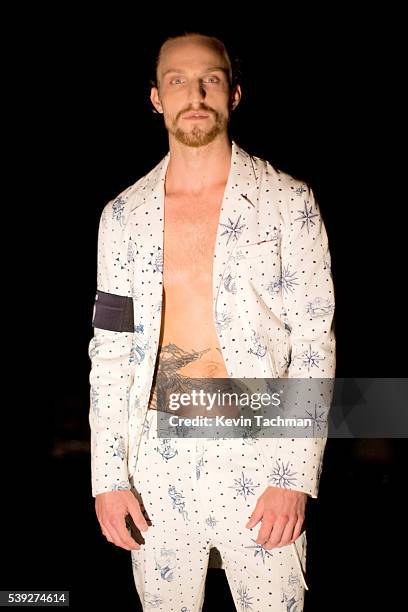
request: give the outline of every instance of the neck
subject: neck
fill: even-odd
[[[169,139],[170,151],[170,157],[166,174],[165,190],[167,195],[198,195],[227,182],[231,164],[231,153],[232,149],[227,133],[207,145],[200,147],[189,147],[172,138]]]

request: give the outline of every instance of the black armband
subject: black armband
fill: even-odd
[[[95,298],[95,304],[92,322],[92,326],[98,328],[112,331],[125,332],[134,332],[133,298],[127,296],[122,296],[97,290]]]

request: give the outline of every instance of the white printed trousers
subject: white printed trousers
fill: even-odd
[[[306,531],[302,532],[294,543],[283,547],[267,550],[255,542],[261,523],[249,530],[245,526],[259,497],[267,486],[268,472],[262,449],[262,439],[235,438],[231,439],[157,438],[157,412],[149,409],[140,446],[136,471],[133,477],[134,493],[142,503],[152,525],[142,535],[145,542],[138,550],[131,550],[132,566],[135,584],[143,609],[167,612],[200,612],[203,606],[205,583],[210,549],[215,546],[220,553],[236,609],[247,612],[299,612],[303,611],[306,557]]]

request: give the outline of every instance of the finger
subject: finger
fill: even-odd
[[[272,514],[264,514],[262,521],[261,527],[258,533],[258,536],[255,543],[263,545],[266,541],[267,542],[273,529],[273,524],[274,522]]]
[[[251,515],[250,519],[249,520],[245,526],[247,528],[251,528],[255,526],[261,519],[263,515],[263,511],[262,506],[257,504],[254,510]]]
[[[294,529],[296,525],[296,519],[291,519],[293,520],[288,521],[284,530],[283,531],[282,536],[280,542],[278,542],[276,546],[279,547],[286,546],[292,541]]]
[[[100,530],[102,531],[102,533],[104,536],[109,542],[113,543],[113,539],[109,530],[105,528]]]
[[[129,532],[126,524],[125,520],[121,520],[117,527],[118,532],[123,542],[131,549],[140,548],[140,546],[134,539]]]
[[[104,528],[103,530],[102,528],[102,533],[109,542],[119,546],[120,544],[117,543],[118,541],[117,537],[113,536],[112,530],[110,530],[106,528]],[[129,544],[131,549],[139,549],[140,545],[131,538],[131,542]]]
[[[267,540],[264,545],[264,549],[269,549],[275,547],[280,541],[285,528],[287,523],[287,519],[283,518],[276,520],[273,526],[273,528]]]
[[[304,517],[299,517],[295,525],[294,531],[293,532],[292,541],[295,541],[300,535],[301,534],[304,521]]]
[[[148,525],[138,505],[127,508],[129,509],[128,510],[128,511],[131,516],[133,520],[133,521],[138,528],[139,530],[144,532],[148,530]]]
[[[117,546],[121,547],[127,550],[130,550],[130,545],[129,547],[127,541],[128,537],[123,538],[120,532],[120,530],[117,524],[116,525],[111,523],[110,523],[109,527],[111,535],[112,535],[113,539],[113,543]]]

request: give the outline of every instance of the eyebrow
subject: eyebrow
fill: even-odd
[[[227,73],[228,73],[228,68],[220,66],[211,66],[204,70],[204,72],[208,72],[221,71]],[[186,74],[185,70],[182,69],[170,68],[163,73],[162,77],[166,76],[169,73],[173,73]]]

